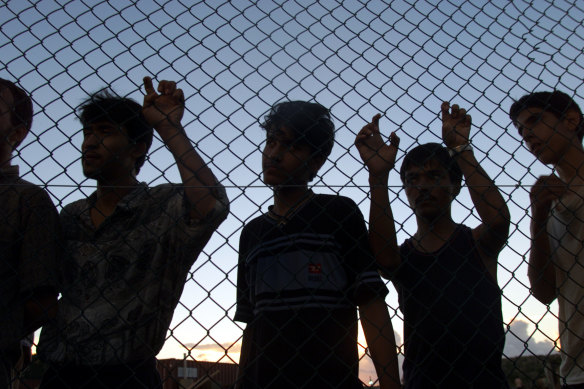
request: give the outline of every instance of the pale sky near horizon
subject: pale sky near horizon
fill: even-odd
[[[570,1],[466,1],[459,7],[452,2],[406,1],[324,1],[317,3],[298,1],[205,1],[189,7],[179,1],[112,1],[23,0],[0,3],[0,77],[17,81],[33,95],[36,113],[32,129],[17,159],[26,180],[46,185],[58,207],[92,193],[95,184],[83,178],[79,162],[81,137],[74,110],[89,94],[106,86],[140,101],[142,76],[175,80],[184,91],[188,110],[183,122],[191,139],[228,191],[232,212],[194,264],[172,324],[172,335],[160,355],[180,358],[186,349],[177,342],[196,346],[192,354],[217,359],[216,349],[229,348],[240,338],[242,325],[231,321],[234,312],[237,248],[242,224],[268,209],[271,193],[260,180],[260,152],[264,136],[257,123],[273,103],[286,99],[314,100],[330,108],[337,128],[335,149],[313,184],[316,192],[337,193],[354,199],[368,216],[367,175],[353,146],[355,133],[379,111],[383,133],[395,130],[402,139],[397,167],[406,151],[420,143],[440,141],[439,103],[444,100],[466,106],[473,118],[472,141],[479,160],[507,198],[513,221],[509,243],[500,256],[499,276],[505,323],[516,323],[517,334],[508,338],[508,353],[520,353],[516,339],[542,352],[557,336],[556,303],[548,308],[529,296],[526,261],[529,248],[529,188],[538,175],[550,173],[525,150],[506,113],[513,99],[534,90],[560,89],[572,94],[577,102],[584,105],[584,25],[584,8]],[[149,159],[138,178],[152,184],[180,181],[170,153],[156,140]],[[399,243],[415,232],[415,222],[407,205],[397,172],[389,177]],[[464,188],[453,210],[455,220],[475,227],[479,221]],[[403,339],[401,316],[393,287],[387,300],[398,336]]]

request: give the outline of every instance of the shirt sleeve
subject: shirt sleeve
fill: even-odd
[[[246,229],[245,226],[240,236],[238,266],[237,277],[236,300],[236,311],[233,320],[247,323],[251,322],[253,318],[253,307],[251,299],[251,295],[250,286],[248,282],[248,271],[246,263],[246,252],[245,248],[246,244]]]
[[[383,298],[388,294],[388,290],[385,284],[379,275],[377,266],[369,244],[368,233],[363,215],[355,203],[351,200],[345,198],[345,204],[346,209],[336,214],[346,215],[343,221],[343,227],[341,230],[341,241],[344,246],[342,251],[346,253],[345,262],[348,274],[352,277],[351,297],[356,305],[364,304],[375,298]]]
[[[157,222],[152,224],[150,228],[155,228],[154,232],[159,236],[161,241],[168,250],[168,258],[172,259],[174,263],[182,267],[191,266],[220,224],[226,219],[228,212],[228,204],[224,188],[219,191],[223,197],[215,203],[215,208],[204,218],[197,220],[191,220],[189,216],[188,202],[185,197],[184,191],[181,186],[172,184],[164,184],[148,189],[149,201],[144,201],[142,206],[149,208],[140,212],[149,212],[149,218],[156,218]]]
[[[219,225],[226,219],[229,211],[229,201],[227,197],[225,189],[222,185],[218,184],[219,185],[214,192],[217,197],[214,208],[203,219],[190,219],[189,214],[189,205],[183,189],[178,186],[170,185],[164,185],[168,188],[172,188],[169,201],[167,205],[166,213],[176,221],[176,226],[185,231],[190,235],[203,235],[210,231],[211,233],[216,230]]]
[[[22,242],[20,250],[20,292],[25,293],[41,288],[48,287],[56,289],[57,285],[57,260],[62,243],[60,226],[58,214],[46,191],[36,188],[22,199],[23,231]]]

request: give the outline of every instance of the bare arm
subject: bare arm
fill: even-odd
[[[216,189],[219,185],[217,179],[192,145],[181,124],[181,120],[184,112],[184,96],[182,90],[176,88],[176,84],[171,81],[161,81],[158,86],[159,94],[155,91],[150,77],[145,77],[144,82],[146,93],[143,106],[143,113],[148,122],[155,128],[164,143],[174,157],[185,188],[185,194],[191,206],[190,211],[190,218],[199,219],[205,217],[214,207],[217,200]]]
[[[393,215],[388,196],[388,177],[395,164],[395,160],[400,139],[393,132],[390,136],[390,146],[382,140],[379,129],[379,120],[382,116],[378,113],[370,123],[363,127],[356,137],[355,143],[362,159],[369,171],[369,180],[371,195],[371,202],[369,220],[369,236],[370,244],[377,262],[382,268],[391,271],[395,270],[401,262],[398,249],[396,233]]]
[[[237,373],[237,382],[235,387],[237,388],[241,387],[243,378],[245,374],[245,370],[249,362],[250,353],[252,342],[254,342],[254,333],[253,324],[248,322],[243,332],[241,349],[240,352],[240,356]]]
[[[377,298],[359,307],[362,327],[366,338],[380,383],[380,388],[385,389],[396,389],[401,388],[397,356],[397,349],[392,325],[385,301],[381,298]]]
[[[496,279],[496,267],[491,264],[496,262],[497,256],[507,241],[510,223],[510,214],[506,203],[499,190],[493,181],[479,164],[472,151],[463,151],[455,155],[456,160],[463,174],[474,205],[481,219],[481,224],[474,230],[473,234],[478,244],[479,251],[484,260],[487,259],[489,269],[495,272]],[[471,125],[471,118],[464,109],[460,109],[457,105],[453,105],[450,113],[450,104],[446,102],[442,103],[443,139],[446,146],[452,149],[468,144]]]
[[[557,295],[556,282],[556,274],[554,265],[552,261],[552,255],[549,234],[547,230],[547,223],[549,214],[553,200],[559,198],[566,190],[566,186],[557,176],[551,175],[540,177],[533,186],[530,194],[532,215],[531,224],[531,243],[528,273],[532,294],[541,302],[545,304],[549,304],[554,301]]]

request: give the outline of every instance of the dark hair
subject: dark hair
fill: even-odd
[[[108,90],[102,90],[92,95],[85,101],[81,105],[79,109],[79,119],[84,126],[89,124],[103,121],[116,124],[125,128],[129,138],[134,144],[143,143],[146,145],[146,153],[136,160],[136,170],[138,173],[145,161],[147,153],[152,143],[153,137],[153,130],[152,126],[148,124],[142,113],[142,106],[132,99],[119,96]]]
[[[400,170],[400,177],[403,184],[406,184],[405,177],[407,170],[412,166],[418,166],[423,167],[431,161],[436,161],[448,171],[451,183],[460,188],[462,184],[462,172],[457,162],[450,155],[445,147],[437,143],[427,143],[418,146],[408,152],[404,158]]]
[[[551,91],[536,92],[528,94],[513,102],[510,108],[509,115],[513,123],[515,124],[520,113],[526,109],[531,108],[540,108],[546,111],[553,113],[557,118],[562,119],[567,112],[572,111],[576,111],[579,115],[579,121],[577,133],[580,140],[582,140],[584,136],[584,123],[581,109],[569,95],[560,91],[555,90],[550,92]]]
[[[18,126],[23,125],[28,133],[32,125],[33,117],[33,106],[32,101],[28,93],[21,88],[15,85],[13,82],[0,78],[0,87],[5,88],[12,94],[11,115],[11,122],[13,126]]]
[[[330,111],[320,104],[301,101],[279,102],[271,108],[268,114],[264,118],[264,122],[259,125],[267,131],[278,129],[285,127],[293,132],[296,142],[309,146],[313,154],[327,158],[330,154],[334,144],[335,128],[330,116]]]

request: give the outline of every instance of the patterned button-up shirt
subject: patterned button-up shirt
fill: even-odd
[[[62,295],[57,320],[44,328],[41,336],[38,352],[43,359],[54,362],[87,365],[119,364],[156,356],[162,347],[176,306],[180,298],[189,270],[217,227],[227,217],[228,203],[223,186],[217,190],[219,199],[213,211],[202,220],[189,220],[188,203],[181,188],[170,184],[149,188],[143,183],[119,203],[112,215],[95,229],[89,213],[96,200],[96,195],[70,204],[61,211],[61,222],[66,242],[66,259],[63,269]]]

